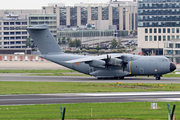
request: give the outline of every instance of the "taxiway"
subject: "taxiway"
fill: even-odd
[[[0,81],[25,81],[42,82],[94,82],[113,83],[119,82],[126,83],[180,83],[180,78],[168,78],[162,77],[161,80],[155,80],[155,78],[153,77],[124,77],[126,78],[122,80],[120,79],[116,80],[112,79],[99,80],[94,77],[88,76],[24,76],[27,74],[17,74],[5,73],[1,73],[0,76]]]

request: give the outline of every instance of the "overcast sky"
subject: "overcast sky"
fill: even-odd
[[[48,6],[48,3],[65,3],[65,5],[68,5],[73,6],[74,4],[82,2],[87,3],[106,3],[110,1],[108,0],[0,0],[1,1],[0,4],[0,9],[41,9],[43,5],[44,6]],[[122,1],[123,0],[118,0],[118,1]],[[125,1],[127,0],[124,0]]]

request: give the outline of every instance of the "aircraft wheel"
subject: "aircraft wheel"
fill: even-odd
[[[119,77],[119,79],[124,79],[124,77]]]
[[[160,80],[160,77],[156,77],[156,80]]]

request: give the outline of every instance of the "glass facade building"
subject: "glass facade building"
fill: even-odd
[[[180,20],[179,22],[180,16],[180,0],[139,0],[138,3],[138,27],[180,27]]]
[[[81,7],[81,25],[86,25],[87,23],[87,7]]]
[[[66,7],[60,7],[60,25],[66,25]]]
[[[112,36],[114,32],[114,30],[85,30],[81,31],[83,30],[78,30],[74,31],[70,30],[72,31],[57,31],[57,37],[63,37],[61,36],[66,37],[76,37],[74,38],[79,37],[90,37],[105,36]]]
[[[49,28],[51,33],[52,33],[55,38],[56,38],[57,29],[56,18],[56,14],[30,14],[29,17],[29,26],[33,26],[43,24],[47,24]]]
[[[98,20],[98,7],[91,7],[91,20]]]
[[[70,7],[70,26],[77,26],[77,7]]]
[[[109,20],[109,7],[107,5],[106,7],[102,7],[102,20]]]
[[[113,16],[112,20],[113,18],[113,25],[116,25],[117,26],[117,30],[119,30],[119,7],[113,7],[112,10],[113,14],[112,12]]]

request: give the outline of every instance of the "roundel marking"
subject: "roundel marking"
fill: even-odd
[[[76,61],[76,65],[79,65],[78,61],[77,63]]]

